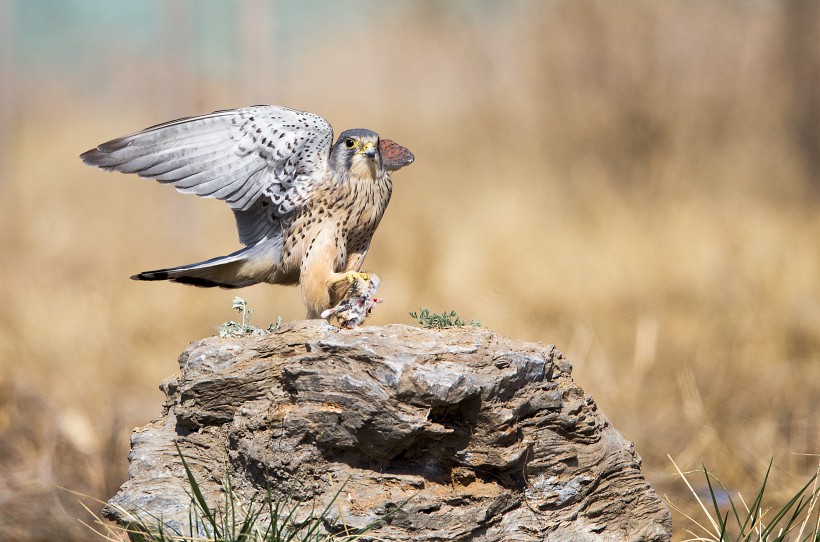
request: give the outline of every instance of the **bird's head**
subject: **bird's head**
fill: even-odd
[[[370,130],[364,129],[352,129],[342,132],[331,150],[331,161],[336,169],[357,177],[369,177],[374,178],[384,170],[393,171],[411,163],[415,159],[409,150],[389,140],[380,140],[378,134]]]

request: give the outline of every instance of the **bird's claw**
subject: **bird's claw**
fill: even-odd
[[[357,279],[367,283],[370,279],[370,275],[366,272],[349,272],[347,279],[350,284],[355,283]]]
[[[348,271],[341,273],[333,273],[328,281],[331,285],[339,282],[346,281],[352,286],[357,280],[367,282],[370,280],[370,276],[367,272]]]

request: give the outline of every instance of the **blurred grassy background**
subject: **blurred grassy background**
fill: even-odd
[[[234,292],[128,281],[130,273],[226,254],[238,247],[231,213],[223,203],[194,198],[138,178],[84,168],[77,155],[105,140],[173,118],[259,103],[282,104],[324,115],[338,130],[366,126],[413,149],[417,162],[395,176],[394,199],[376,236],[366,267],[381,274],[384,299],[370,323],[412,323],[407,313],[420,307],[451,309],[514,338],[554,343],[574,362],[575,377],[643,456],[645,474],[654,487],[685,507],[691,503],[665,454],[687,469],[706,464],[732,490],[752,492],[773,457],[776,488],[793,490],[815,467],[820,446],[820,47],[820,5],[809,0],[762,2],[687,0],[670,1],[336,2],[181,0],[144,2],[0,0],[0,416],[0,540],[91,539],[76,518],[88,518],[62,486],[106,500],[126,478],[129,432],[160,412],[159,381],[177,371],[176,357],[189,341],[212,334],[220,322],[237,317],[230,309]],[[257,286],[240,292],[255,310],[256,324],[304,316],[297,289]]]

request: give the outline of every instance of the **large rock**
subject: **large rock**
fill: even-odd
[[[229,339],[214,337],[192,343],[179,358],[181,375],[162,384],[167,397],[161,416],[133,433],[128,480],[104,510],[108,517],[126,525],[140,518],[149,525],[161,518],[168,526],[187,532],[189,524],[190,488],[176,448],[178,444],[211,507],[225,502],[221,492],[228,472],[234,493],[247,504],[271,488],[279,496],[295,483],[294,495],[323,507],[346,482],[323,524],[330,530],[363,526],[394,510],[385,523],[369,534],[386,541],[477,541],[610,540],[661,541],[670,539],[671,522],[668,510],[640,473],[640,457],[571,378],[571,365],[554,346],[513,341],[487,330],[469,327],[436,331],[398,325],[341,331],[319,320],[288,324],[275,334]]]

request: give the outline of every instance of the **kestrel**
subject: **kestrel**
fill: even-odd
[[[233,253],[197,263],[141,273],[130,278],[137,280],[164,280],[204,287],[238,288],[260,283],[300,285],[308,318],[317,318],[340,300],[340,291],[359,274],[373,235],[390,200],[392,189],[391,173],[413,162],[412,152],[366,128],[343,131],[333,145],[333,127],[321,116],[283,107],[266,105],[223,111],[168,122],[104,143],[80,156],[84,163],[104,169],[132,173],[172,185],[180,192],[221,199],[233,209],[240,241],[245,247]]]

